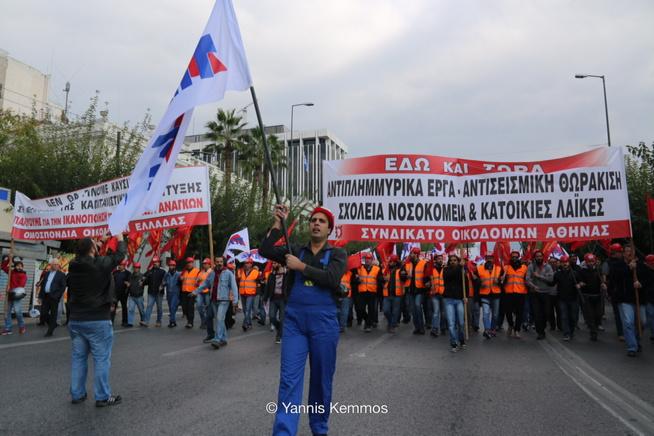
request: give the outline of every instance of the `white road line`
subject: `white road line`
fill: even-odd
[[[352,353],[348,356],[347,360],[351,361],[360,358],[365,358],[368,352],[375,348],[382,343],[391,337],[393,335],[385,333],[381,336],[368,344],[359,351],[354,353]]]
[[[577,354],[562,345],[557,339],[550,338],[539,343],[549,355],[562,372],[566,375],[585,393],[629,429],[639,435],[654,434],[654,407],[597,371]]]
[[[0,350],[26,346],[42,344],[64,341],[70,340],[70,336],[63,336],[61,337],[56,337],[49,339],[21,342],[0,345]],[[114,334],[132,331],[138,331],[138,329],[121,329],[117,330],[114,330]]]
[[[162,354],[162,357],[169,357],[196,351],[203,349],[206,349],[211,345],[207,344],[199,345],[178,350]],[[255,332],[251,333],[246,333],[229,339],[228,343],[232,343],[239,340],[250,337],[261,335],[266,333],[271,334],[268,330]]]

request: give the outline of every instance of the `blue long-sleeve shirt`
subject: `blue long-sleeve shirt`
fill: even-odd
[[[166,290],[167,294],[179,294],[181,290],[181,284],[180,282],[181,274],[178,270],[172,273],[170,271],[166,271],[163,280],[163,285]]]

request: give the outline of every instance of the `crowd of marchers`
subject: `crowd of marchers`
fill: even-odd
[[[363,253],[360,267],[346,271],[341,280],[341,289],[333,294],[338,308],[341,333],[354,328],[368,333],[381,324],[380,313],[385,319],[386,332],[394,334],[402,324],[412,323],[415,335],[448,336],[451,350],[455,352],[466,348],[466,332],[482,334],[489,342],[501,332],[512,338],[520,339],[524,333],[535,330],[537,339],[545,338],[547,329],[561,331],[564,341],[571,341],[583,331],[587,331],[589,340],[596,341],[604,328],[605,312],[612,311],[618,339],[625,342],[628,356],[636,356],[641,349],[640,343],[643,332],[649,330],[650,340],[654,340],[654,254],[638,259],[632,247],[612,244],[608,258],[601,260],[592,254],[545,258],[542,251],[535,251],[527,261],[515,250],[507,265],[499,265],[490,253],[478,266],[454,253],[422,258],[420,248],[414,247],[404,261],[392,254],[382,264],[369,253]],[[161,327],[164,320],[164,300],[168,309],[168,328],[175,328],[181,316],[186,329],[193,329],[196,325],[207,333],[203,341],[218,349],[227,345],[227,333],[236,323],[236,313],[242,311],[242,330],[249,331],[255,321],[262,326],[268,323],[277,343],[281,343],[287,290],[287,270],[277,262],[261,265],[249,259],[237,266],[221,257],[199,261],[187,257],[179,269],[175,260],[169,259],[163,269],[160,258],[155,256],[146,272],[142,273],[140,264],[121,261],[113,273],[112,323],[120,307],[122,327]],[[66,277],[55,258],[43,273],[35,288],[41,305],[39,325],[47,326],[46,336],[52,336],[57,326],[65,323],[58,319],[60,300],[65,299]],[[3,335],[12,334],[12,310],[21,334],[27,331],[20,306],[27,280],[21,260],[14,260],[8,290]],[[9,274],[9,258],[2,261],[2,273]]]

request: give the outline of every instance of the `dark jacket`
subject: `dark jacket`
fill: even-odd
[[[128,292],[129,296],[135,298],[142,297],[144,293],[144,275],[138,271],[131,273],[129,281],[130,284],[128,288]]]
[[[160,288],[163,282],[163,278],[166,272],[164,269],[157,267],[153,267],[147,271],[144,275],[144,282],[148,289],[148,294],[155,295],[159,294],[159,293],[163,294],[163,289]]]
[[[264,286],[264,301],[270,300],[274,298],[279,298],[274,293],[276,285],[276,279],[279,274],[272,271],[269,275],[267,280]],[[287,273],[283,273],[282,289],[282,293],[281,298],[286,299],[286,293],[288,289],[288,284],[287,282],[289,274]]]
[[[444,289],[443,297],[462,300],[465,292],[462,275],[462,268],[460,265],[452,266],[447,265],[444,269],[443,275]]]
[[[125,270],[121,271],[117,270],[113,272],[113,276],[115,284],[116,298],[120,299],[127,296],[127,287],[125,283],[129,281],[131,275],[131,271]]]
[[[304,252],[302,260],[307,266],[302,274],[303,276],[312,281],[319,287],[329,290],[335,298],[340,285],[340,281],[346,269],[346,254],[344,250],[340,248],[336,248],[326,243],[323,247],[320,252],[314,255],[310,248],[310,244],[303,246],[292,246],[293,254],[299,257],[302,251]],[[285,265],[285,256],[288,252],[286,246],[274,246],[275,242],[282,238],[283,234],[279,229],[272,229],[267,237],[263,240],[259,251],[261,255],[280,264]],[[287,281],[287,296],[290,296],[290,291],[292,287],[297,273],[294,271],[289,271]],[[322,265],[321,261],[324,257],[327,250],[331,250],[328,265]]]
[[[607,286],[609,295],[614,302],[621,303],[635,303],[635,299],[633,273],[629,266],[623,259],[608,259],[608,267]]]
[[[583,283],[580,289],[581,293],[585,296],[587,295],[592,296],[597,296],[601,295],[601,284],[602,282],[600,272],[597,268],[592,269],[588,268],[581,268],[578,273],[578,279],[579,283]]]
[[[49,276],[51,272],[46,273],[43,280],[41,284],[40,290],[38,298],[40,299],[44,299],[46,295],[53,300],[59,300],[62,296],[66,288],[66,275],[60,271],[56,271],[53,279],[50,286],[50,292],[46,294],[46,286]]]
[[[118,246],[117,251],[108,256],[100,256],[92,257],[88,256],[76,257],[70,264],[67,278],[68,296],[70,319],[76,321],[86,321],[109,320],[111,305],[114,299],[114,290],[112,286],[113,281],[111,273],[125,256],[126,248],[125,242],[121,241]]]
[[[644,263],[638,263],[637,273],[638,281],[640,282],[642,287],[639,293],[639,304],[654,304],[654,269],[649,267]]]
[[[558,270],[554,275],[554,282],[556,286],[559,299],[563,301],[569,302],[577,300],[578,292],[577,287],[576,289],[577,280],[575,276],[576,273],[569,267],[567,270],[563,269]]]

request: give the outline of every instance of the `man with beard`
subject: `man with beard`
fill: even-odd
[[[373,257],[371,253],[363,253],[364,264],[356,270],[356,275],[352,278],[352,282],[358,287],[359,301],[361,305],[361,312],[364,317],[364,332],[370,332],[373,327],[376,327],[378,321],[377,312],[377,306],[376,304],[378,292],[383,288],[383,275],[380,267],[373,264]]]
[[[500,265],[494,265],[494,258],[492,253],[486,253],[485,258],[485,263],[477,268],[477,275],[480,281],[480,289],[479,291],[483,313],[484,330],[483,335],[486,339],[490,339],[496,336],[496,332],[498,319],[501,293],[500,283],[503,281],[503,273]]]
[[[534,262],[528,266],[526,281],[528,286],[532,291],[531,296],[537,334],[537,339],[541,340],[545,338],[545,332],[547,317],[551,309],[551,301],[550,296],[552,293],[554,271],[549,263],[544,262],[544,256],[541,250],[534,251]]]
[[[148,302],[145,315],[146,324],[149,324],[155,303],[157,307],[157,315],[155,327],[160,327],[161,325],[163,314],[163,293],[162,288],[163,278],[166,272],[165,270],[160,267],[161,264],[159,256],[154,256],[152,260],[153,265],[144,275],[144,282],[148,289]]]
[[[433,311],[432,314],[430,335],[433,337],[438,337],[441,323],[441,310],[443,307],[443,297],[444,287],[443,274],[444,270],[443,259],[443,254],[437,254],[434,259],[431,277],[431,290],[430,294],[431,298]]]
[[[168,327],[173,328],[177,326],[176,321],[176,315],[180,300],[181,278],[181,272],[176,270],[176,261],[171,259],[168,263],[169,268],[166,272],[163,279],[162,286],[165,291],[169,310],[169,322]]]
[[[116,301],[114,309],[112,312],[112,324],[114,319],[118,303],[121,305],[121,315],[122,319],[121,326],[126,328],[128,324],[128,298],[129,294],[127,288],[131,274],[126,268],[128,262],[125,258],[119,264],[117,268],[113,273],[114,284],[115,288],[115,295]]]
[[[451,253],[448,257],[448,264],[443,273],[444,289],[443,296],[448,324],[451,351],[456,352],[465,349],[464,301],[466,293],[463,277],[464,273],[463,267],[460,263],[459,257]]]
[[[564,255],[560,260],[561,267],[554,275],[554,282],[557,288],[557,292],[561,327],[563,332],[563,341],[570,341],[574,336],[575,329],[577,324],[578,304],[578,294],[576,273],[572,269],[569,261],[569,257]]]
[[[504,284],[506,307],[506,317],[509,326],[507,332],[508,337],[520,338],[520,332],[523,320],[523,313],[527,291],[526,278],[528,267],[522,263],[519,252],[513,251],[511,254],[510,264],[505,266]]]
[[[602,317],[602,288],[607,288],[602,283],[602,278],[597,266],[597,259],[593,254],[589,253],[584,256],[585,268],[580,268],[578,272],[579,279],[576,285],[580,292],[582,300],[582,306],[584,319],[590,331],[590,337],[591,341],[597,341],[598,333],[598,327]]]
[[[389,256],[387,272],[384,277],[383,298],[383,311],[387,321],[387,331],[390,333],[396,333],[400,315],[400,304],[403,293],[403,282],[401,278],[399,260],[397,255],[393,254]]]
[[[401,277],[404,282],[405,292],[410,295],[409,301],[412,301],[412,314],[414,325],[414,329],[413,334],[425,335],[425,324],[423,304],[426,304],[425,299],[431,286],[430,278],[426,275],[427,261],[423,259],[419,259],[420,251],[420,247],[413,247],[406,262],[402,268]]]
[[[641,350],[639,340],[636,329],[636,292],[641,286],[634,276],[634,271],[637,265],[635,258],[628,263],[625,258],[623,252],[623,247],[619,244],[615,243],[610,246],[611,257],[608,261],[607,287],[613,303],[617,304],[628,355],[630,357],[635,357],[637,352]]]

